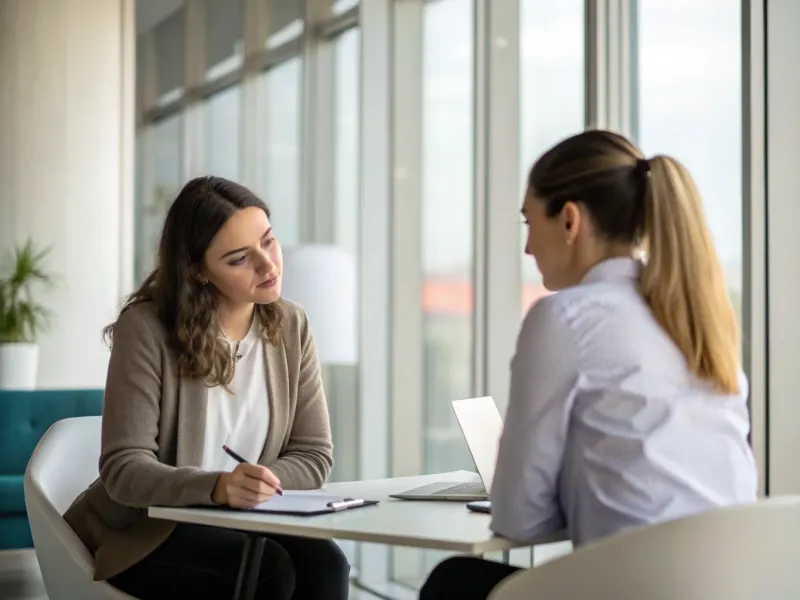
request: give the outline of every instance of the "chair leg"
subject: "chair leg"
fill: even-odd
[[[265,542],[265,538],[261,535],[255,534],[247,534],[243,550],[233,600],[253,600],[257,586]]]

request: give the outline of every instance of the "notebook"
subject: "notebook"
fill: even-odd
[[[286,490],[283,496],[274,496],[269,500],[248,510],[264,513],[301,516],[308,516],[319,515],[377,505],[378,501],[356,498]]]

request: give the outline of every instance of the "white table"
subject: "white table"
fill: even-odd
[[[489,528],[490,515],[469,512],[464,503],[445,501],[411,501],[388,498],[389,494],[402,492],[428,483],[478,481],[478,475],[465,471],[442,474],[330,484],[315,493],[336,494],[380,501],[379,505],[311,517],[279,515],[219,509],[150,507],[148,514],[153,518],[232,529],[250,533],[243,556],[235,598],[250,598],[250,584],[254,588],[264,542],[263,534],[280,534],[311,538],[349,540],[478,555],[495,551],[507,551],[515,547],[530,546],[494,536]],[[535,544],[544,544],[567,539],[562,532],[536,540]]]

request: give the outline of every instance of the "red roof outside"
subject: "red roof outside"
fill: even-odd
[[[450,280],[429,280],[424,282],[422,303],[423,311],[428,314],[444,314],[456,316],[461,315],[465,316],[472,313],[473,303],[473,288],[471,282]],[[542,285],[524,284],[521,291],[521,311],[523,315],[536,300],[549,293]]]

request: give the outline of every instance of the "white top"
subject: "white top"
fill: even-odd
[[[693,375],[673,341],[656,321],[638,289],[640,262],[618,257],[594,266],[579,285],[538,301],[524,319],[512,364],[510,397],[491,493],[494,532],[516,540],[526,540],[567,527],[576,546],[635,526],[651,524],[726,505],[755,501],[758,481],[755,462],[748,440],[749,424],[747,379],[741,374],[741,394],[723,396]]]
[[[242,357],[236,362],[234,378],[230,386],[233,395],[219,385],[208,390],[203,459],[201,469],[208,471],[233,471],[238,463],[222,450],[225,444],[249,462],[256,463],[262,453],[267,437],[270,415],[265,365],[264,346],[258,335],[258,320],[254,317],[252,326],[244,339],[239,342],[238,353]],[[238,342],[230,342],[233,353]]]

